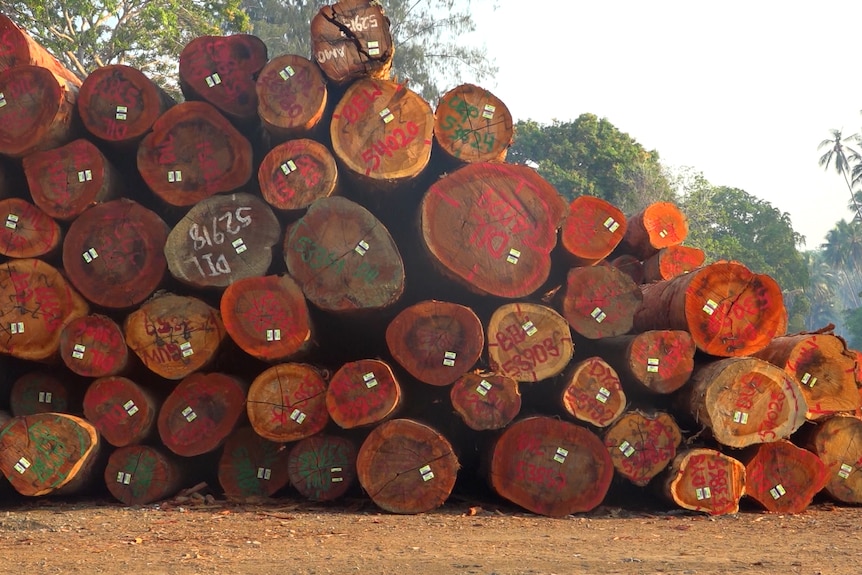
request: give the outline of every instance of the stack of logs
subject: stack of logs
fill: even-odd
[[[29,496],[71,493],[97,483],[127,505],[168,499],[185,485],[213,477],[228,499],[272,496],[289,486],[312,500],[332,500],[358,488],[382,509],[400,513],[426,512],[444,503],[457,485],[489,485],[496,494],[534,513],[558,516],[594,509],[614,486],[656,487],[680,507],[717,514],[735,512],[744,494],[771,511],[798,512],[822,489],[840,502],[862,503],[862,443],[856,353],[829,331],[788,335],[782,293],[775,281],[733,261],[705,264],[703,251],[684,245],[687,221],[675,204],[656,203],[628,217],[603,200],[583,195],[569,204],[531,167],[503,163],[513,136],[512,118],[502,101],[478,86],[463,84],[443,95],[435,110],[406,84],[389,79],[393,49],[388,20],[377,2],[346,0],[323,8],[310,24],[313,61],[295,54],[268,58],[266,46],[253,35],[196,38],[179,54],[179,83],[187,101],[177,104],[139,70],[118,64],[97,69],[82,82],[0,14],[0,375],[0,405],[12,413],[0,432],[0,469],[18,493]]]

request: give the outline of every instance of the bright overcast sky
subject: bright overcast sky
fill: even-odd
[[[477,35],[499,67],[498,77],[482,83],[505,103],[516,120],[570,121],[587,112],[605,118],[649,149],[657,149],[664,164],[673,167],[690,166],[703,173],[711,183],[740,188],[790,214],[794,229],[806,237],[809,249],[819,246],[836,221],[852,216],[846,208],[850,195],[839,175],[819,169],[817,144],[835,127],[849,134],[862,131],[862,74],[858,56],[862,42],[862,0],[794,3],[765,0],[706,2],[688,0],[670,1],[499,0],[494,12],[474,0]]]

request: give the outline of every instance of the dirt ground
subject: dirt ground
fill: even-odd
[[[105,500],[55,501],[38,499],[0,507],[0,573],[65,574],[249,574],[325,574],[402,575],[475,574],[479,575],[654,574],[714,575],[729,573],[763,574],[856,575],[862,571],[862,508],[840,507],[820,502],[799,515],[779,515],[747,510],[734,515],[711,517],[683,511],[633,512],[614,507],[601,507],[590,513],[554,519],[537,516],[504,505],[455,502],[423,515],[403,516],[381,512],[369,502],[358,501],[329,506],[281,498],[261,505],[190,499],[136,507]]]

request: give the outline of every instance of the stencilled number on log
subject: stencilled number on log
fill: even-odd
[[[232,236],[238,235],[241,230],[251,225],[252,217],[246,213],[253,208],[242,206],[233,211],[226,211],[220,216],[213,216],[211,226],[203,226],[197,223],[192,224],[189,229],[189,236],[193,243],[194,252],[224,244],[227,238],[226,234]],[[231,267],[225,254],[204,253],[191,257],[188,261],[194,264],[202,277],[213,277],[232,273]]]

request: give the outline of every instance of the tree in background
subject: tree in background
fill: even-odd
[[[818,149],[825,149],[824,154],[820,157],[818,162],[820,166],[827,170],[831,167],[842,176],[848,188],[851,198],[850,204],[855,214],[854,218],[862,221],[862,206],[857,197],[858,192],[853,191],[862,181],[862,155],[855,149],[849,146],[848,142],[862,143],[862,136],[855,134],[844,137],[842,131],[834,129],[831,132],[831,137],[824,140],[818,145]]]
[[[467,78],[478,84],[497,73],[497,68],[487,54],[485,48],[472,46],[463,41],[463,36],[476,30],[472,15],[471,0],[381,0],[381,4],[390,22],[394,45],[393,74],[401,81],[408,80],[410,88],[419,93],[429,102],[435,102],[442,93],[464,82]],[[242,5],[251,19],[253,32],[266,43],[271,55],[294,54],[311,57],[310,21],[322,6],[334,3],[329,1],[277,0],[242,0]]]

